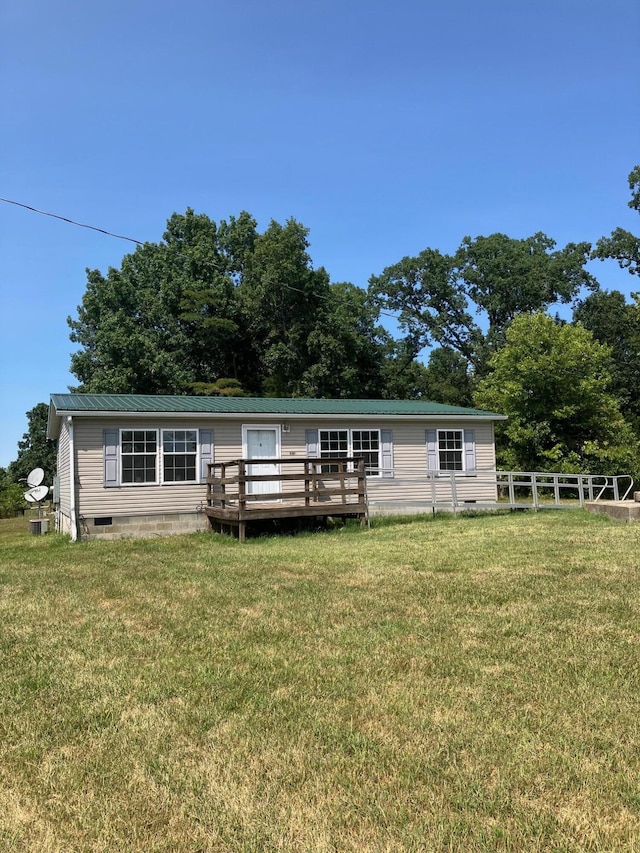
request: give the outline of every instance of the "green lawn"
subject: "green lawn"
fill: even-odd
[[[30,536],[26,519],[0,523],[0,850],[44,853],[270,851],[640,851],[640,528],[574,510],[411,521],[312,535],[251,540],[245,545],[209,534],[158,540],[69,544],[62,536]]]

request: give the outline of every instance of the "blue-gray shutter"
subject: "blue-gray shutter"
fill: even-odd
[[[392,430],[381,430],[381,476],[385,478],[393,478],[394,474],[393,469],[393,435]]]
[[[214,437],[213,430],[209,430],[199,429],[200,456],[200,463],[201,467],[200,478],[200,483],[205,483],[208,475],[208,465],[214,463]]]
[[[104,460],[104,487],[120,486],[119,456],[119,429],[104,429],[103,434]]]
[[[475,431],[468,429],[464,431],[464,442],[465,464],[465,471],[476,471]]]
[[[425,437],[427,452],[427,468],[431,471],[436,471],[439,469],[438,458],[437,431],[433,429],[427,429]]]
[[[316,429],[306,429],[306,440],[307,458],[319,458],[320,453],[319,444],[319,431]]]

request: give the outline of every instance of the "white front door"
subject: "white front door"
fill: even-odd
[[[244,456],[246,460],[266,460],[280,458],[280,427],[258,426],[243,426],[243,442]],[[280,491],[280,483],[274,479],[273,481],[247,482],[247,494],[263,494],[276,493]],[[279,465],[265,462],[247,465],[247,475],[276,475],[280,473]]]

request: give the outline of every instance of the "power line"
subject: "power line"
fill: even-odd
[[[69,218],[56,214],[38,209],[29,205],[16,201],[0,197],[0,201],[26,209],[36,213],[63,221],[73,225],[91,230],[119,239],[125,240],[142,246],[145,242],[126,236],[117,234],[101,228],[87,224],[78,222]]]
[[[124,240],[140,246],[144,246],[145,242],[123,235],[118,234],[102,228],[73,220],[67,217],[38,209],[32,206],[13,200],[2,197],[0,197],[0,201],[9,204],[20,207],[35,213],[62,221],[72,225],[90,230],[118,239]],[[306,291],[283,283],[279,283],[285,288],[305,295]],[[399,319],[398,315],[379,309],[378,314],[389,317],[395,320]],[[205,265],[220,270],[224,268],[212,261],[200,261]],[[312,293],[311,295],[319,299],[329,300],[333,297],[324,295]],[[341,300],[345,304],[347,304],[345,300]],[[179,257],[188,257],[183,255]]]

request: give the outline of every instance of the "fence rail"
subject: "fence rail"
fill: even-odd
[[[437,472],[395,468],[391,471],[381,469],[367,477],[367,496],[370,509],[412,507],[426,510],[448,509],[454,511],[474,507],[483,508],[538,509],[545,507],[564,508],[607,499],[622,501],[627,499],[633,487],[633,478],[628,475],[604,475],[509,471],[459,471]]]

